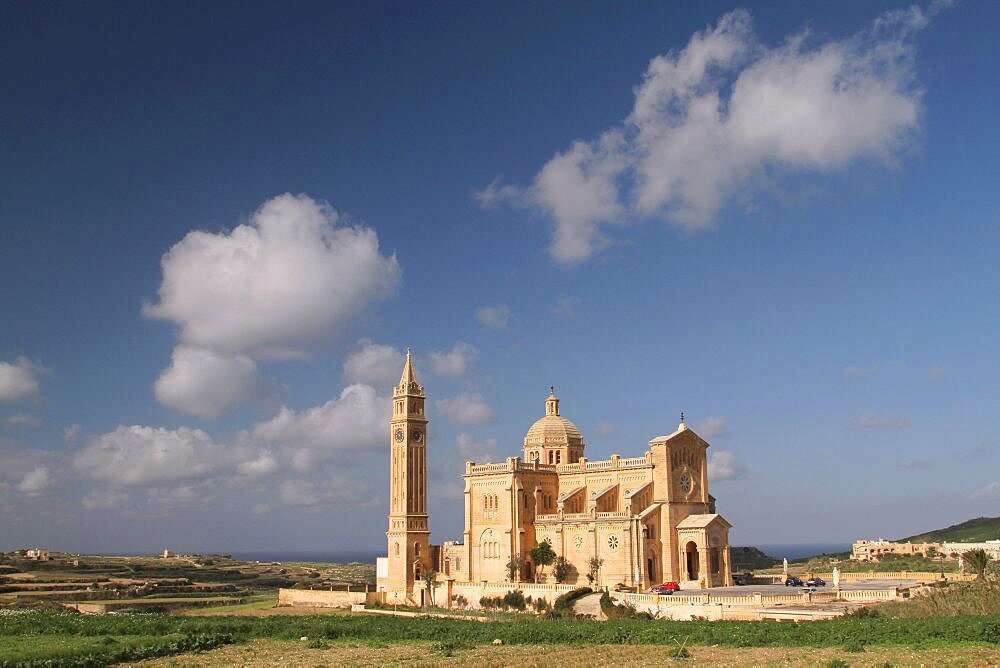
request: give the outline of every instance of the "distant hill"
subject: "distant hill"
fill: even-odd
[[[900,539],[896,542],[980,542],[1000,539],[1000,517],[989,518],[985,517],[979,517],[965,522],[944,528]]]
[[[730,547],[732,569],[734,572],[747,570],[762,569],[768,568],[783,563],[778,559],[768,555],[755,547],[749,546],[747,547]]]

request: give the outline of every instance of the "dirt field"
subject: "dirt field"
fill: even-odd
[[[823,666],[837,658],[852,666],[877,666],[888,663],[895,667],[912,666],[1000,666],[1000,650],[993,648],[968,648],[921,650],[891,648],[852,653],[837,649],[774,649],[770,648],[736,649],[705,647],[690,647],[691,659],[669,659],[665,655],[669,648],[625,646],[590,646],[578,649],[547,645],[533,646],[487,646],[455,651],[451,657],[427,645],[404,645],[380,647],[351,643],[331,643],[327,649],[309,649],[306,641],[294,642],[260,640],[244,645],[232,645],[201,654],[188,654],[132,664],[145,667],[238,666],[269,668],[276,666],[379,666],[396,665],[419,666],[517,666],[547,668],[566,667],[680,665],[691,666]]]

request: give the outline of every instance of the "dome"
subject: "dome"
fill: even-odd
[[[559,415],[559,399],[555,397],[554,390],[546,400],[546,415],[535,422],[529,429],[524,440],[524,447],[540,447],[583,446],[583,438],[577,426],[569,420]]]

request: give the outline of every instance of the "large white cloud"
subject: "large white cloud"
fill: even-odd
[[[391,416],[391,400],[386,397],[379,397],[373,387],[356,383],[345,388],[338,399],[298,412],[284,406],[273,419],[259,423],[236,436],[236,446],[269,449],[284,452],[295,469],[308,470],[322,460],[339,454],[377,452],[388,447],[387,425]]]
[[[343,374],[346,381],[353,383],[362,383],[384,388],[393,386],[399,382],[404,362],[403,353],[390,345],[378,344],[366,338],[360,340],[356,349],[349,354],[344,364]]]
[[[493,438],[486,439],[485,441],[477,441],[473,435],[464,432],[459,434],[456,440],[456,446],[460,454],[466,460],[481,463],[493,461],[496,456],[497,444],[497,439]]]
[[[305,196],[285,194],[267,201],[245,223],[228,232],[191,231],[161,258],[163,276],[157,303],[143,305],[143,316],[173,321],[179,328],[179,343],[170,365],[155,383],[157,400],[179,411],[211,418],[238,404],[261,398],[261,391],[273,389],[259,378],[256,360],[306,357],[310,348],[341,328],[368,303],[391,295],[399,281],[400,270],[396,257],[381,255],[375,231],[359,225],[338,225],[338,215],[330,206]]]
[[[0,361],[0,401],[16,401],[32,397],[39,393],[39,383],[37,377],[42,368],[24,357],[17,357],[13,363]]]
[[[905,150],[920,122],[921,91],[915,80],[913,34],[928,23],[928,15],[916,7],[881,15],[870,28],[847,39],[818,42],[807,32],[791,35],[781,46],[765,47],[754,35],[750,14],[742,9],[725,14],[715,26],[695,33],[684,48],[653,58],[635,92],[633,112],[620,124],[591,141],[574,141],[567,151],[556,154],[539,172],[530,187],[520,188],[495,181],[477,195],[484,207],[511,200],[539,208],[551,217],[555,226],[550,252],[556,261],[568,264],[585,260],[609,243],[605,229],[634,217],[663,219],[690,230],[710,227],[719,210],[738,191],[754,193],[760,176],[777,177],[787,173],[827,173],[861,160],[892,162]]]
[[[429,356],[433,372],[438,375],[454,378],[458,378],[465,375],[468,365],[478,354],[478,349],[468,343],[460,341],[455,343],[451,350],[447,352],[432,352]]]
[[[479,393],[469,392],[464,392],[452,398],[438,400],[434,403],[438,410],[446,416],[450,423],[461,426],[473,426],[487,424],[495,419],[495,413]]]
[[[154,384],[154,393],[160,403],[181,412],[207,418],[215,417],[233,407],[252,400],[263,400],[277,391],[273,383],[266,382],[259,375],[256,363],[251,358],[241,354],[221,354],[208,350],[179,344],[174,350],[171,357],[171,366],[164,370]]]
[[[115,430],[93,438],[74,458],[73,464],[77,471],[89,478],[107,481],[117,485],[156,485],[204,477],[230,462],[232,455],[225,447],[214,442],[208,434],[200,430],[183,427],[174,430],[134,425],[120,426]]]

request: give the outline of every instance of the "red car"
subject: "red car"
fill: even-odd
[[[680,590],[679,584],[677,582],[669,581],[670,582],[665,582],[653,588],[655,590],[659,593],[673,593]]]

